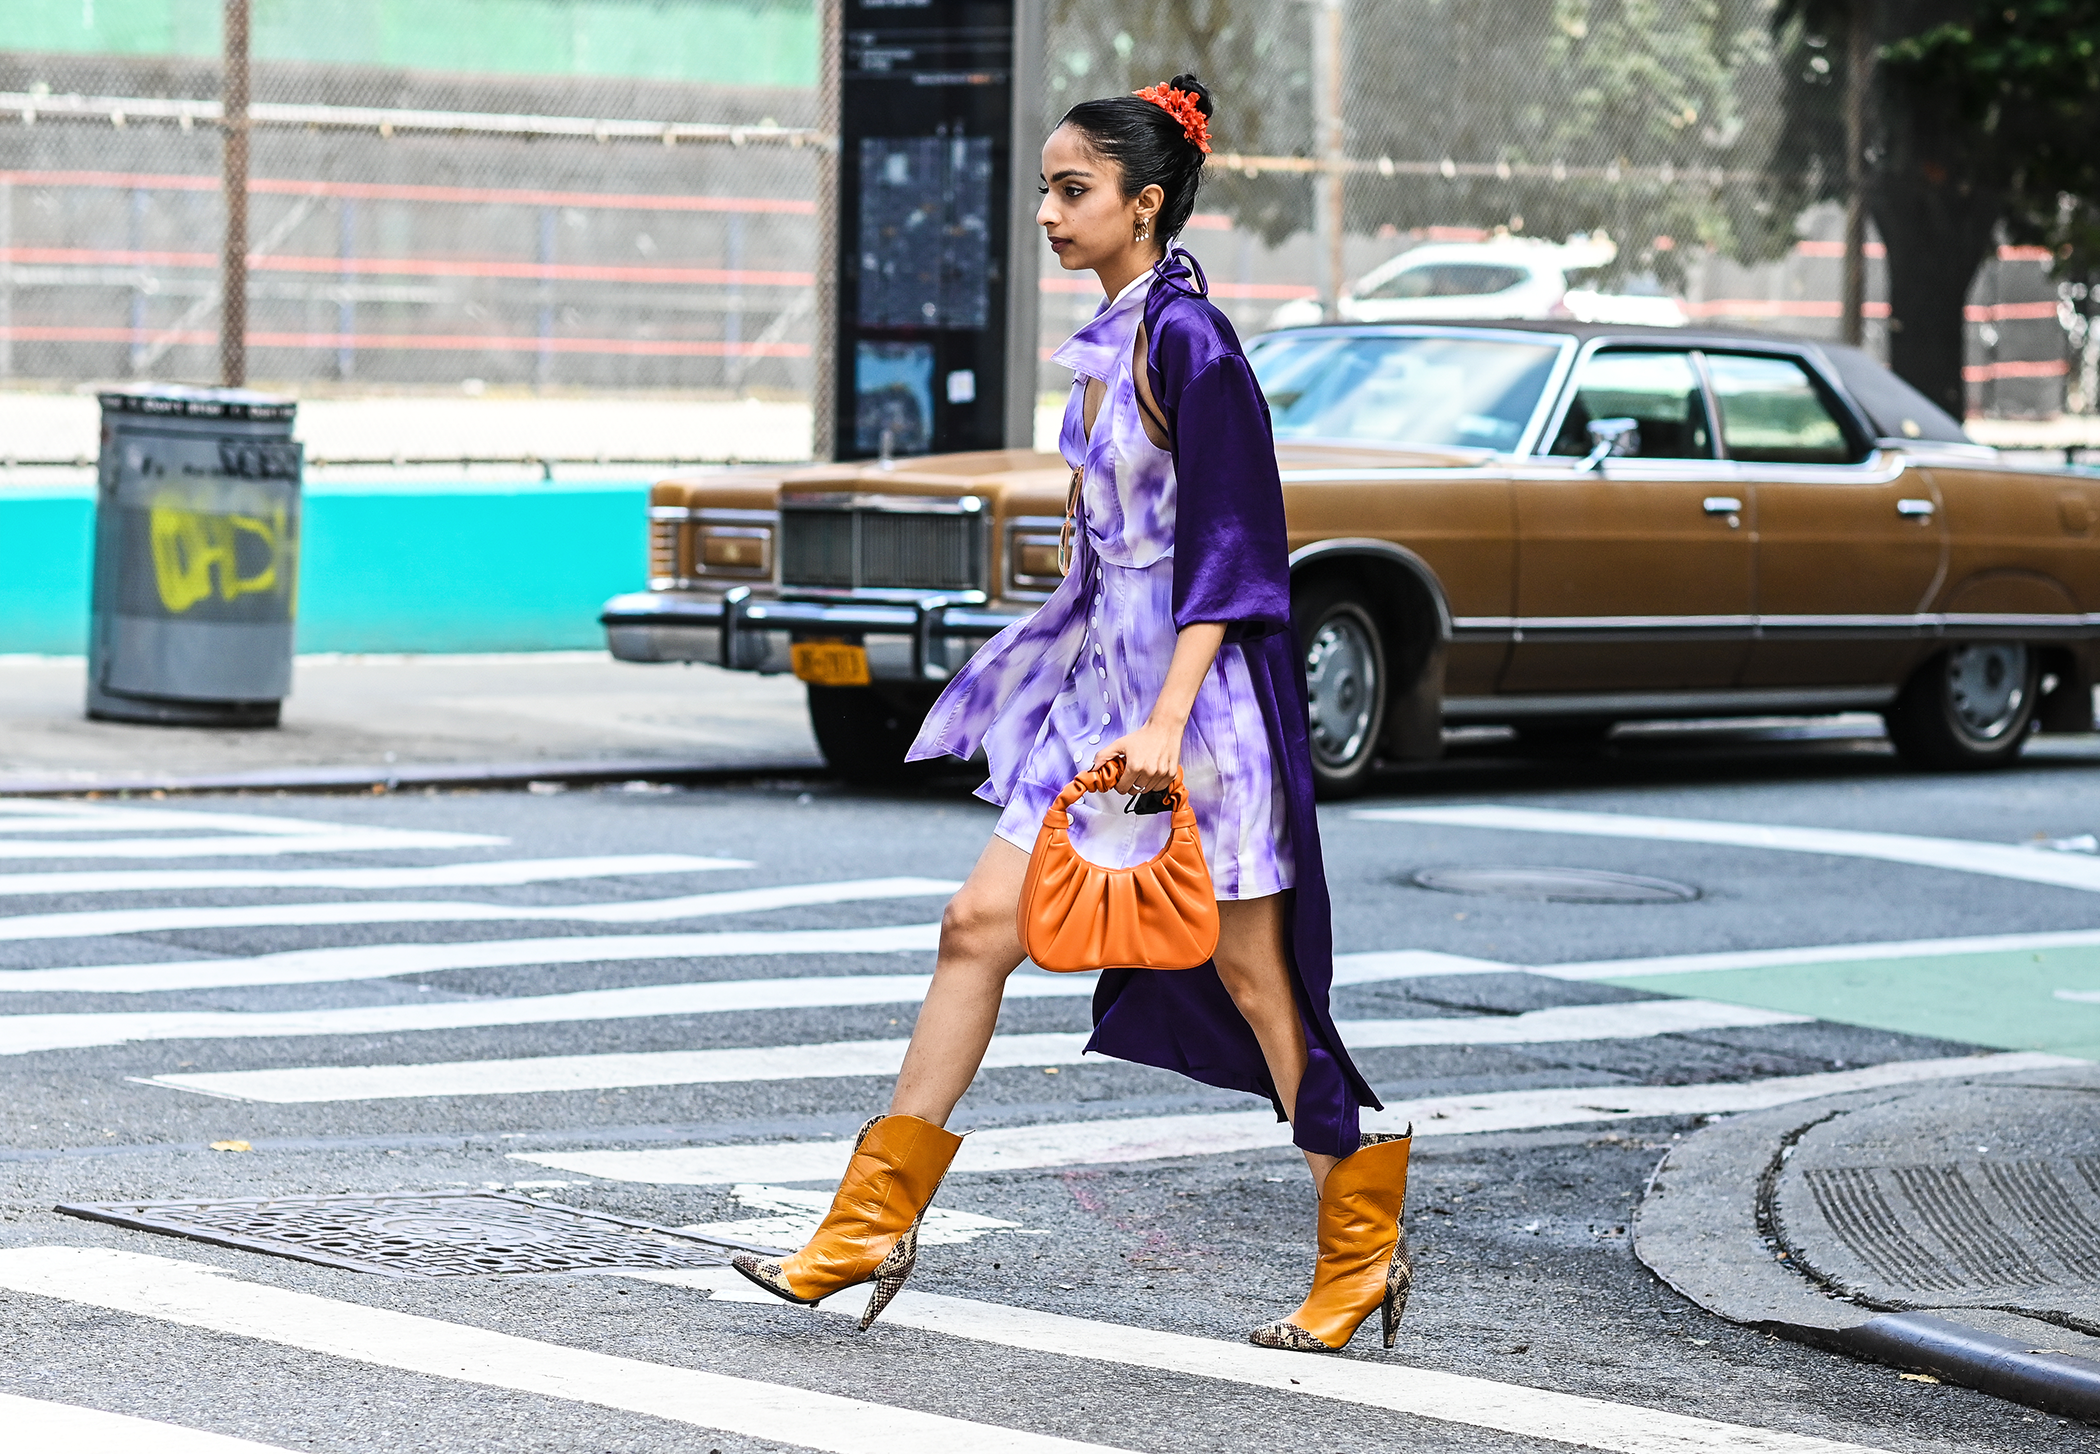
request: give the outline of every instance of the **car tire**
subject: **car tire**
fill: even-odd
[[[1346,580],[1309,588],[1293,605],[1294,626],[1306,668],[1311,752],[1316,796],[1324,800],[1346,798],[1364,791],[1373,770],[1386,715],[1388,655],[1379,622]]]
[[[2033,725],[2039,697],[2039,656],[2023,644],[1994,642],[1957,645],[1934,655],[1914,673],[1884,715],[1888,736],[1898,755],[1913,766],[1932,771],[1976,770],[2004,765],[2018,755]]]
[[[935,763],[906,763],[905,755],[919,730],[933,697],[897,696],[874,687],[832,687],[806,683],[808,708],[813,733],[827,764],[841,779],[858,786],[891,786],[921,780],[937,768]]]

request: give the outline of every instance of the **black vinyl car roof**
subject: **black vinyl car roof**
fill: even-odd
[[[1742,329],[1589,323],[1570,320],[1484,319],[1480,320],[1413,320],[1388,322],[1339,322],[1306,326],[1307,330],[1328,328],[1355,332],[1472,330],[1537,333],[1571,338],[1584,343],[1596,339],[1665,342],[1683,347],[1783,345],[1818,353],[1879,436],[1889,439],[1971,443],[1961,423],[1861,349],[1825,341]]]

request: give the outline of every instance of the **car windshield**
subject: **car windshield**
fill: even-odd
[[[1538,403],[1559,352],[1558,344],[1475,337],[1360,335],[1308,330],[1256,340],[1248,356],[1270,405],[1277,439],[1336,439],[1509,450],[1515,448]]]

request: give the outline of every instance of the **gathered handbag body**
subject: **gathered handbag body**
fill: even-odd
[[[1218,909],[1195,818],[1179,773],[1165,796],[1173,816],[1167,843],[1151,860],[1123,869],[1106,868],[1083,859],[1071,843],[1070,807],[1085,793],[1110,791],[1122,775],[1119,758],[1077,775],[1047,810],[1034,847],[1019,903],[1019,931],[1030,960],[1046,971],[1076,972],[1110,968],[1173,970],[1195,968],[1213,958],[1219,935]]]

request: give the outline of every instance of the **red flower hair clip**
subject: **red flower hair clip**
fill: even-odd
[[[1186,138],[1207,156],[1211,151],[1207,118],[1201,111],[1194,93],[1174,88],[1170,84],[1163,82],[1152,87],[1134,92],[1135,96],[1158,105],[1180,123]]]

